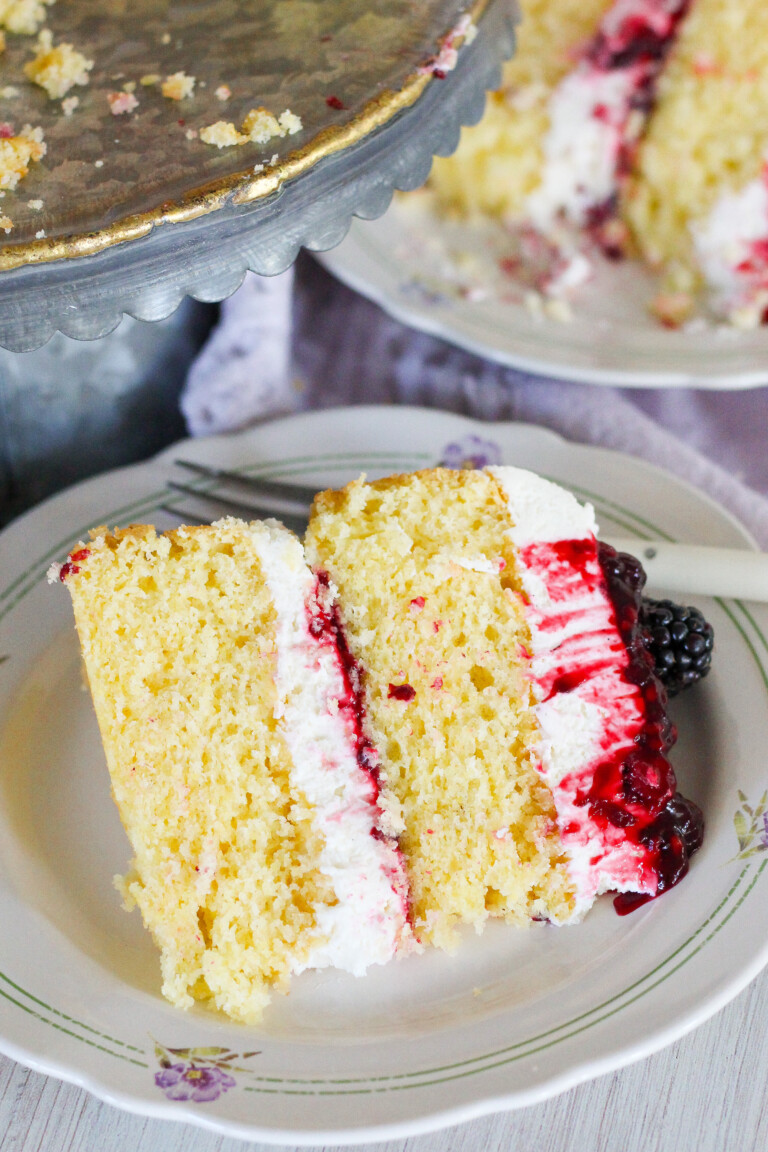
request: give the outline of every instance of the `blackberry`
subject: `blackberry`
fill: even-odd
[[[654,660],[656,674],[664,685],[670,697],[700,680],[709,672],[714,638],[713,628],[697,608],[677,604],[667,599],[659,601],[644,597],[641,605],[640,618],[644,643]]]

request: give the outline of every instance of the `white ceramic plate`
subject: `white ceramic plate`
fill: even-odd
[[[686,330],[668,331],[650,316],[647,306],[657,290],[648,272],[638,262],[600,263],[594,279],[580,290],[573,305],[573,320],[569,323],[535,315],[520,302],[521,292],[501,267],[511,248],[501,227],[493,223],[468,225],[444,220],[430,209],[428,194],[417,194],[412,199],[397,199],[387,214],[375,222],[355,220],[343,244],[319,258],[335,275],[403,322],[499,363],[529,372],[595,384],[648,387],[742,388],[768,384],[768,327],[746,332],[697,320]]]
[[[541,924],[524,933],[498,924],[481,937],[469,935],[453,957],[436,952],[390,964],[360,979],[334,972],[306,973],[270,1007],[263,1028],[239,1027],[201,1008],[182,1014],[161,999],[157,955],[137,916],[123,912],[111,877],[125,868],[130,851],[109,796],[107,774],[88,695],[83,691],[68,594],[45,583],[45,570],[93,525],[149,519],[168,526],[157,506],[174,497],[167,487],[177,453],[212,464],[337,485],[364,470],[371,476],[465,458],[497,460],[535,468],[594,501],[606,530],[749,548],[745,532],[707,498],[653,467],[611,452],[573,445],[538,427],[484,424],[420,409],[360,408],[326,411],[276,422],[238,436],[187,443],[144,465],[110,473],[69,490],[14,523],[0,537],[0,1005],[0,1050],[33,1068],[77,1083],[117,1106],[150,1116],[183,1120],[243,1138],[297,1144],[337,1143],[403,1137],[497,1110],[527,1105],[652,1052],[706,1019],[744,987],[768,959],[767,826],[758,808],[766,788],[765,755],[768,738],[768,610],[731,602],[702,602],[718,633],[713,675],[674,705],[682,737],[674,754],[683,790],[702,805],[709,825],[705,843],[681,886],[622,920],[605,898],[579,927],[558,929]],[[740,846],[733,823],[737,810],[745,819]]]

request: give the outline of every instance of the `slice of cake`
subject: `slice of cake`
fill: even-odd
[[[759,324],[768,308],[768,185],[765,178],[768,159],[768,49],[765,36],[765,7],[760,0],[695,0],[659,83],[657,107],[639,153],[635,176],[626,191],[623,209],[644,257],[665,272],[665,292],[692,294],[702,287],[708,288],[715,313],[743,327]]]
[[[678,883],[701,836],[701,814],[676,794],[674,773],[664,755],[675,737],[638,621],[643,574],[637,562],[596,543],[594,513],[557,485],[518,469],[433,470],[318,495],[305,546],[276,522],[244,524],[230,519],[159,536],[149,527],[97,531],[51,574],[69,587],[117,804],[136,859],[122,886],[161,947],[164,994],[176,1005],[207,999],[236,1019],[257,1021],[271,990],[307,968],[331,965],[356,973],[427,944],[455,948],[462,925],[481,931],[491,916],[515,924],[576,922],[601,892],[617,891],[617,910],[625,912]]]
[[[366,484],[363,480],[316,499],[306,542],[308,559],[337,586],[344,628],[352,653],[364,669],[365,700],[371,733],[380,751],[382,773],[402,804],[405,831],[399,840],[408,862],[414,930],[420,938],[449,946],[461,921],[480,927],[488,916],[500,915],[515,923],[538,916],[561,922],[580,917],[600,892],[617,891],[622,912],[672,886],[685,872],[698,814],[677,797],[674,774],[665,754],[676,736],[666,714],[666,698],[641,635],[638,617],[644,575],[638,562],[597,543],[593,510],[553,483],[519,469],[505,467],[473,472],[433,471]]]
[[[527,199],[540,185],[543,160],[542,144],[550,125],[549,102],[558,85],[572,69],[585,43],[592,37],[611,0],[521,0],[521,18],[514,57],[504,66],[501,89],[489,94],[485,114],[477,126],[463,129],[459,149],[449,158],[435,158],[429,184],[443,209],[466,215],[491,215],[518,222],[524,215]]]
[[[517,233],[521,272],[536,270],[537,287],[548,295],[565,295],[591,274],[586,241],[593,241],[612,258],[623,254],[626,230],[618,215],[618,198],[633,163],[636,148],[654,104],[656,83],[691,0],[614,0],[613,4],[558,2],[524,4],[518,53],[505,72],[504,88],[492,97],[484,121],[466,133],[455,156],[436,165],[430,183],[441,204],[467,212],[481,211],[502,217]]]
[[[356,973],[389,959],[410,934],[402,857],[393,836],[400,828],[396,804],[389,802],[372,747],[360,727],[360,705],[351,667],[339,654],[330,592],[306,567],[300,542],[280,525],[225,520],[209,528],[184,528],[160,537],[149,526],[96,534],[90,543],[74,551],[59,573],[71,592],[78,633],[118,808],[135,856],[131,873],[121,883],[128,900],[137,904],[161,951],[164,995],[182,1008],[206,998],[235,1019],[258,1020],[273,986],[286,987],[290,973],[330,964]]]

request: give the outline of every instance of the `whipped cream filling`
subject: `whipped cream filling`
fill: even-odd
[[[611,205],[617,192],[626,154],[638,139],[650,110],[653,85],[689,0],[617,0],[605,14],[596,33],[575,68],[555,87],[548,104],[549,128],[543,143],[543,164],[540,184],[529,197],[525,209],[533,225],[551,234],[562,220],[580,229],[592,223],[590,217],[594,210]]]
[[[342,705],[347,692],[337,649],[332,643],[309,632],[309,606],[317,591],[317,580],[307,565],[301,543],[275,520],[252,525],[256,550],[276,609],[277,695],[276,715],[292,757],[292,783],[307,798],[322,845],[318,869],[330,879],[338,902],[334,905],[321,904],[315,909],[318,933],[322,938],[303,963],[296,963],[294,972],[331,965],[361,976],[370,964],[389,961],[407,931],[407,890],[402,861],[394,840],[380,834],[382,812],[374,782],[359,766],[355,753],[354,736]]]
[[[690,229],[697,261],[712,295],[712,307],[738,327],[753,328],[761,323],[768,304],[768,156],[761,174],[739,190],[722,192],[705,219],[691,223]]]
[[[550,126],[543,144],[544,158],[540,183],[527,200],[526,213],[534,225],[543,231],[550,232],[561,216],[577,227],[586,226],[589,210],[610,200],[616,190],[616,170],[629,112],[629,99],[636,87],[635,70],[603,72],[583,63],[560,83],[551,96],[548,107]]]
[[[642,846],[628,840],[623,829],[594,820],[584,800],[599,764],[632,751],[635,736],[644,729],[646,714],[642,693],[624,674],[630,663],[605,586],[597,555],[595,514],[591,505],[581,505],[571,493],[532,473],[512,467],[488,468],[502,489],[513,525],[508,532],[517,550],[522,585],[530,602],[527,613],[532,639],[532,684],[536,715],[541,734],[538,751],[541,772],[552,793],[569,873],[576,890],[576,906],[572,919],[579,919],[599,894],[609,891],[655,894],[659,883]]]

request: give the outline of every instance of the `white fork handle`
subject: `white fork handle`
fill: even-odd
[[[628,552],[640,559],[648,575],[649,585],[673,592],[694,595],[719,596],[763,602],[768,602],[768,554],[739,549],[731,549],[609,536],[601,537],[620,551]]]

